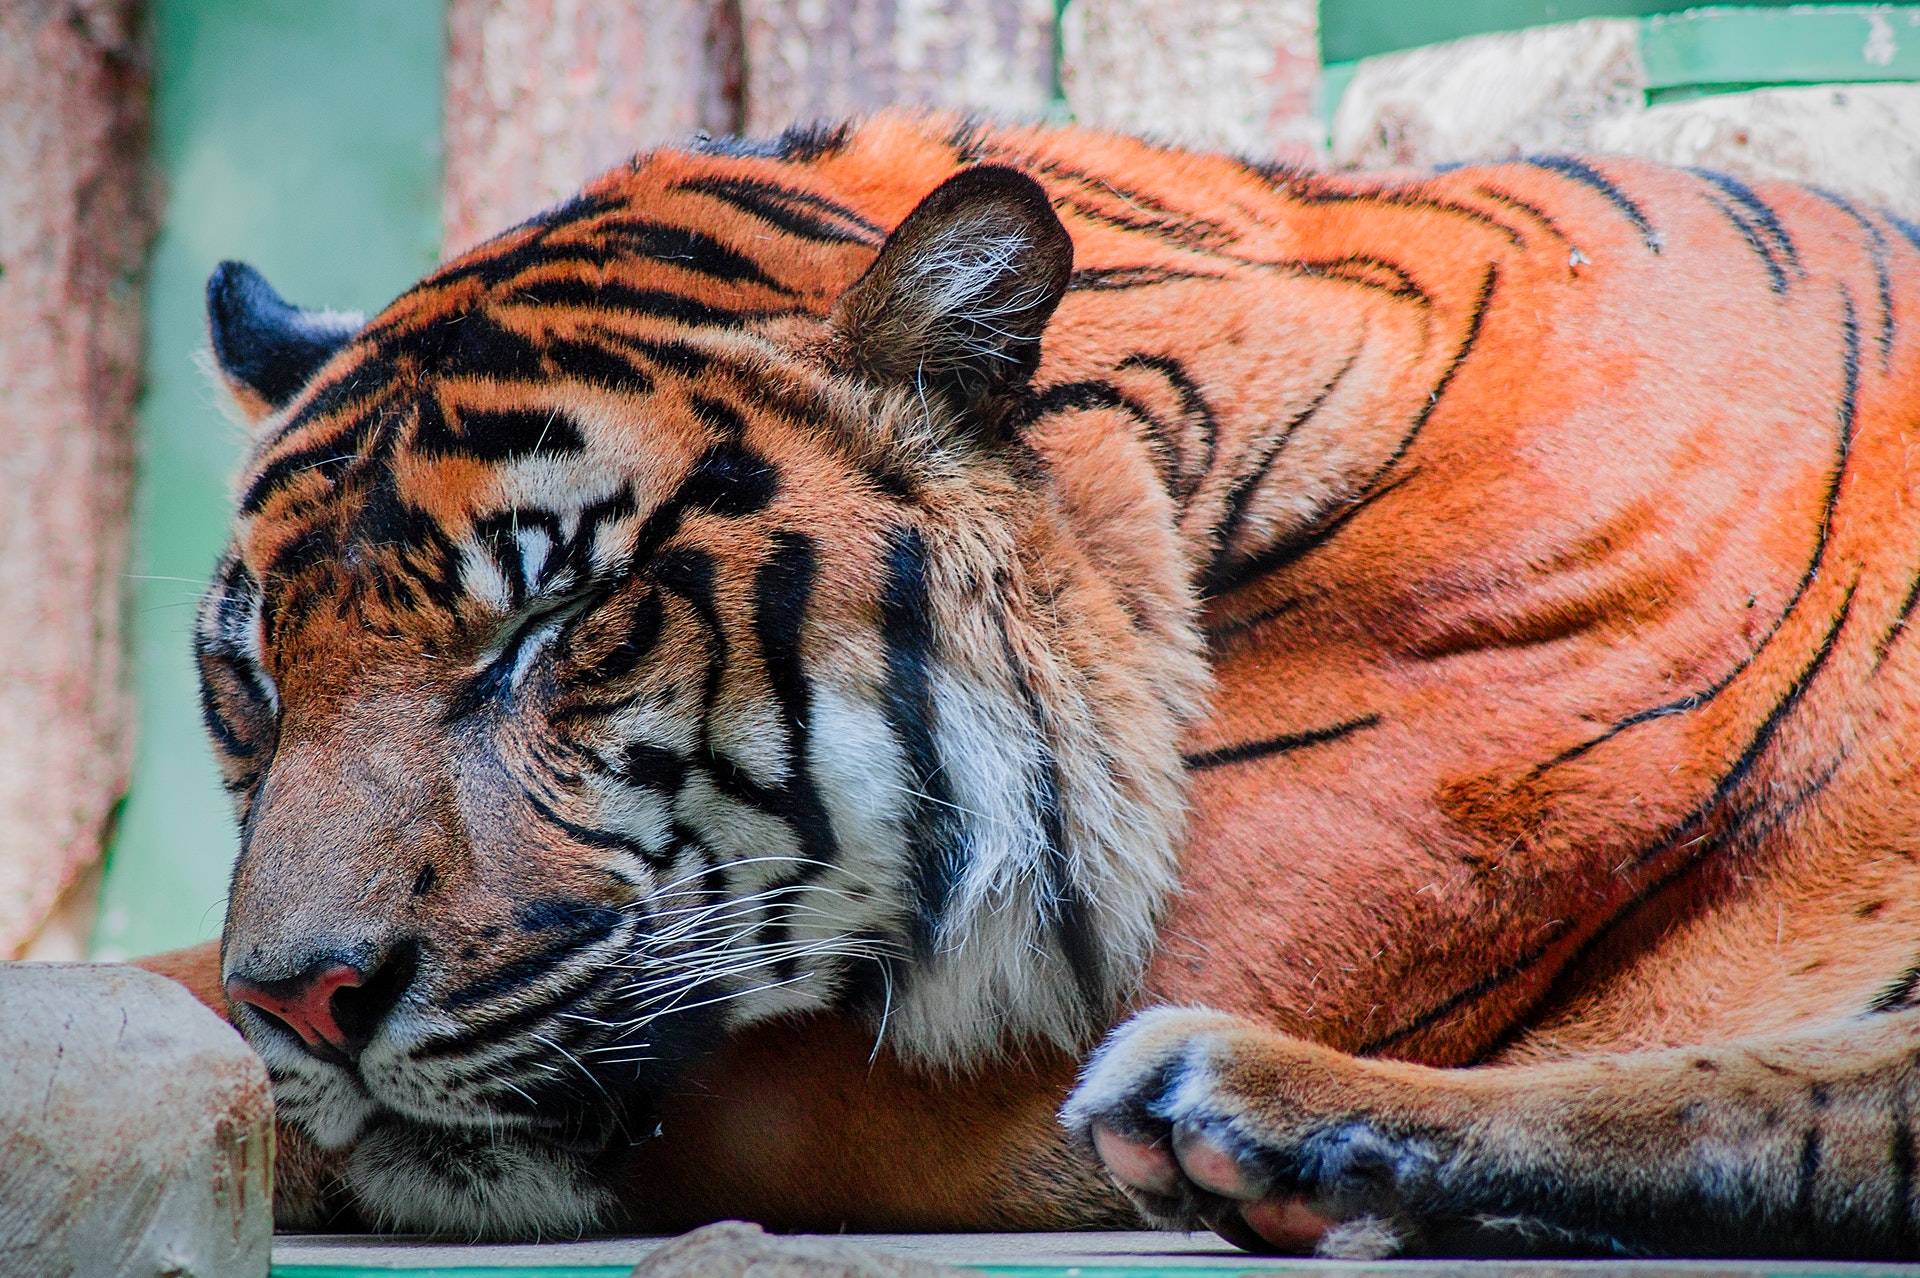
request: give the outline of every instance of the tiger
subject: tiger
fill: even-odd
[[[786,1229],[1209,1228],[1249,1249],[1329,1254],[1913,1255],[1920,1046],[1920,647],[1907,632],[1920,591],[1920,227],[1836,193],[1613,157],[1545,156],[1437,171],[1331,175],[1086,130],[891,111],[762,142],[708,138],[644,153],[561,205],[449,261],[373,318],[294,307],[248,266],[224,263],[207,286],[212,351],[251,428],[232,531],[195,626],[205,720],[242,832],[221,941],[153,961],[234,1021],[275,1080],[280,1224],[531,1238],[749,1217]]]

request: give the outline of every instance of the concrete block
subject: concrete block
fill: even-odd
[[[1885,83],[1765,89],[1659,105],[1593,123],[1587,149],[1720,170],[1748,180],[1794,180],[1828,188],[1867,204],[1885,206],[1911,219],[1920,219],[1920,83]]]
[[[967,1278],[969,1271],[879,1251],[829,1236],[783,1237],[769,1235],[755,1225],[732,1221],[706,1226],[675,1238],[647,1256],[632,1272],[631,1278]]]
[[[55,1278],[261,1278],[268,1270],[272,1233],[271,1181],[273,1114],[266,1068],[233,1030],[177,983],[128,965],[0,963],[0,1274]]]
[[[1318,6],[1315,0],[1232,0],[1197,6],[1185,0],[1072,0],[1062,14],[1061,84],[1068,103],[1080,123],[1202,148],[1308,164],[1320,162],[1321,127],[1313,112],[1319,81]]]
[[[1639,22],[1631,19],[1590,19],[1577,22],[1463,39],[1361,60],[1339,104],[1331,128],[1331,160],[1339,168],[1371,168],[1510,159],[1520,155],[1586,150],[1593,122],[1640,109],[1648,81],[1638,47]]]

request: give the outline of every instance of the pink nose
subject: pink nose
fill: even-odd
[[[272,981],[270,989],[237,976],[229,977],[224,985],[230,999],[251,1004],[284,1022],[304,1039],[309,1046],[327,1046],[341,1052],[348,1052],[347,1036],[336,1023],[331,1003],[334,994],[341,989],[363,986],[366,979],[364,974],[350,965],[337,963],[286,981]]]

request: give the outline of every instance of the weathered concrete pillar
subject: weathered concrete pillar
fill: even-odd
[[[739,129],[740,55],[738,10],[730,0],[451,0],[449,13],[444,244],[455,253],[572,193],[588,178],[651,146],[682,140],[700,130],[722,135]]]
[[[266,1068],[232,1028],[173,981],[128,965],[0,964],[0,1274],[141,1278],[171,1274],[226,1278],[265,1278],[272,1235],[273,1112]]]
[[[1313,164],[1319,157],[1322,129],[1314,114],[1319,75],[1317,0],[1228,0],[1199,6],[1186,0],[1070,0],[1063,15],[1062,86],[1076,119],[1088,125],[1261,158]]]
[[[139,382],[142,266],[152,224],[144,180],[148,85],[129,0],[0,0],[0,598],[6,601],[6,624],[0,627],[0,959],[28,953],[64,903],[66,955],[84,941],[92,909],[88,885],[127,777],[130,728],[122,633],[132,462],[133,405]]]
[[[740,0],[745,52],[745,132],[755,135],[775,133],[790,124],[837,119],[894,104],[977,111],[1002,119],[1038,118],[1047,110],[1053,93],[1053,0]]]

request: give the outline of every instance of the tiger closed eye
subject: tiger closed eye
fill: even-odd
[[[657,642],[662,624],[662,610],[658,594],[650,589],[626,599],[615,599],[581,617],[568,631],[561,651],[569,676],[587,684],[606,682],[629,675]]]

